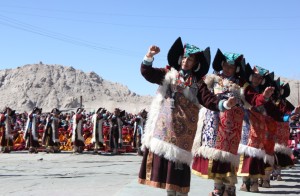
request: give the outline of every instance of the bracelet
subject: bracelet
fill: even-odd
[[[152,57],[147,57],[147,55],[145,55],[143,59],[145,61],[149,62],[153,62],[154,58]]]
[[[227,100],[223,102],[223,107],[228,110],[232,108],[230,107],[229,107],[227,103],[229,102]]]

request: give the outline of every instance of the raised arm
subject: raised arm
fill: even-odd
[[[163,81],[167,70],[164,68],[154,68],[153,69],[152,64],[154,60],[154,55],[158,54],[160,52],[160,48],[156,46],[153,45],[149,47],[148,51],[143,60],[140,69],[141,73],[146,80],[152,83],[155,83],[161,85]]]

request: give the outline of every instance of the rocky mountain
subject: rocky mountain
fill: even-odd
[[[31,111],[34,106],[42,107],[44,112],[51,111],[52,108],[58,108],[62,110],[75,109],[80,106],[81,100],[83,105],[87,111],[92,111],[96,110],[100,107],[104,107],[110,111],[113,111],[116,106],[129,112],[136,113],[150,105],[152,97],[148,96],[141,96],[131,91],[124,85],[107,81],[102,78],[94,72],[85,73],[72,67],[57,65],[46,65],[41,63],[39,64],[29,64],[13,69],[0,70],[0,109],[8,106],[20,112],[27,111]]]
[[[86,73],[80,70],[77,70],[72,67],[57,65],[48,65],[40,63],[41,64],[29,64],[13,69],[0,70],[0,109],[8,106],[20,112],[27,111],[31,111],[34,106],[42,107],[45,112],[49,111],[53,108],[58,108],[62,110],[74,110],[79,107],[82,99],[83,106],[88,111],[93,111],[100,107],[104,107],[110,111],[117,107],[125,110],[129,112],[136,113],[145,108],[149,109],[152,98],[151,96],[141,96],[131,91],[125,86],[121,84],[107,81],[102,78],[94,72]],[[291,94],[288,98],[295,106],[298,105],[298,97],[299,91],[298,86],[299,81],[281,78],[281,81],[289,83],[291,88]]]

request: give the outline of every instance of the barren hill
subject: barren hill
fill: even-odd
[[[145,107],[148,111],[152,98],[149,96],[141,96],[131,91],[125,86],[121,84],[108,81],[102,78],[94,72],[86,73],[80,70],[77,70],[72,67],[57,65],[46,65],[41,63],[39,64],[29,64],[13,69],[0,70],[0,109],[8,106],[20,112],[27,111],[31,111],[34,106],[42,107],[45,112],[50,111],[55,107],[61,109],[75,109],[80,106],[80,98],[82,95],[82,102],[87,111],[93,111],[100,107],[104,107],[112,112],[116,106],[129,112],[136,113]],[[287,98],[296,106],[298,103],[298,81],[285,78],[281,78],[281,81],[289,83],[291,88],[291,95]]]
[[[93,111],[100,107],[104,107],[110,111],[112,111],[116,106],[129,112],[135,113],[149,106],[152,99],[150,96],[141,96],[131,91],[124,85],[107,81],[102,78],[94,72],[85,73],[72,67],[57,65],[46,65],[41,63],[39,64],[31,64],[13,69],[0,70],[0,109],[6,106],[8,106],[20,112],[27,111],[31,111],[34,106],[42,107],[45,112],[49,111],[53,108],[65,109],[76,108],[80,106],[80,98],[82,95],[82,102],[87,111]]]

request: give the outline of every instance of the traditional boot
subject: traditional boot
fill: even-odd
[[[250,192],[259,192],[259,188],[257,187],[259,187],[258,183],[258,179],[256,178],[252,178],[250,181]]]
[[[97,155],[98,154],[98,150],[96,149],[93,150],[93,155]]]
[[[34,153],[34,148],[32,147],[30,147],[28,151],[30,153]]]
[[[7,153],[10,153],[12,151],[12,147],[8,146],[7,149]]]
[[[280,174],[278,175],[276,180],[279,181],[283,181],[283,180]]]
[[[243,177],[243,183],[240,188],[240,192],[241,191],[249,192],[250,190],[250,179],[246,177]]]
[[[258,186],[261,187],[262,187],[263,179],[262,178],[258,178]]]
[[[80,146],[78,148],[78,153],[83,153],[83,148],[84,147]]]
[[[265,171],[265,177],[264,175],[263,180],[262,187],[266,188],[270,188],[271,187],[270,184],[270,176],[272,171]]]
[[[226,184],[225,189],[223,196],[236,196],[236,190],[235,186],[228,185],[228,187]]]
[[[7,147],[3,147],[3,153],[10,153],[10,150],[8,146]]]
[[[281,168],[280,166],[277,170],[277,176],[276,180],[279,181],[283,181],[283,180],[281,176]]]
[[[113,150],[113,154],[112,152],[113,155],[117,155],[117,149],[115,147]]]
[[[61,152],[58,146],[54,146],[53,149],[54,153],[60,153]]]
[[[73,154],[79,153],[78,152],[78,147],[74,145],[73,148]]]
[[[225,186],[224,184],[219,183],[215,183],[214,186],[214,191],[209,194],[209,196],[222,196],[224,192]]]

